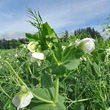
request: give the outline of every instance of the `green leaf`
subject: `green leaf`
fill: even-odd
[[[51,41],[58,42],[58,38],[57,35],[54,30],[50,27],[48,23],[47,22],[43,24],[42,23],[42,27],[41,30],[40,30],[34,34],[27,33],[25,34],[27,38],[37,40],[35,41],[40,40],[40,42],[45,42],[49,40],[49,41],[53,40]],[[46,40],[46,35],[47,36],[50,36],[48,37],[47,38]]]
[[[39,30],[38,32],[37,32],[34,34],[33,35],[34,39],[38,41],[39,40],[43,40],[42,37],[41,33],[40,32]]]
[[[46,73],[44,74],[42,74],[41,77],[41,86],[45,88],[49,88],[53,87],[52,78],[51,80],[51,75],[50,75]]]
[[[77,68],[80,63],[80,58],[83,54],[83,52],[81,50],[77,49],[72,46],[68,47],[64,50],[64,51],[59,48],[58,49],[56,52],[56,57],[58,61],[59,65],[55,65],[53,68],[53,74],[62,75],[64,75],[65,74],[67,70],[72,70]],[[63,54],[60,54],[61,53]]]
[[[92,66],[93,66],[93,68],[99,78],[101,75],[101,73],[98,68],[98,65],[94,62]]]
[[[39,46],[41,50],[47,50],[48,49],[48,45],[51,44],[52,44],[52,45],[57,43],[58,42],[58,38],[57,35],[54,30],[50,27],[48,23],[47,22],[43,24],[42,23],[41,29],[40,27],[39,31],[34,34],[27,33],[25,34],[28,39],[31,40],[37,41],[39,45],[37,46]]]
[[[39,31],[34,34],[29,33],[25,33],[25,35],[30,41],[31,39],[35,41],[42,40],[41,37],[42,39],[40,31]]]
[[[76,103],[73,107],[73,110],[84,110],[84,105],[80,103]]]
[[[43,103],[45,104],[40,104],[36,106],[33,107],[32,110],[66,110],[66,109],[63,103],[61,102],[59,102],[55,104],[49,104]]]
[[[66,61],[63,65],[66,69],[71,70],[76,69],[80,63],[80,59],[75,58],[74,60],[70,60]]]
[[[53,95],[52,90],[50,95],[50,91],[49,93],[48,89],[40,88],[34,88],[36,89],[32,90],[34,94],[35,94],[40,97],[44,99],[52,101],[51,100],[53,99],[52,95],[51,95],[52,93]]]
[[[43,109],[48,110],[66,110],[66,109],[63,103],[64,103],[64,99],[65,99],[63,96],[59,95],[58,98],[58,103],[54,104],[56,103],[51,104],[45,103],[41,101],[37,100],[32,100],[31,105],[30,103],[29,108],[32,108],[32,110],[45,110]],[[48,89],[38,88],[37,88],[32,91],[38,96],[44,99],[51,101],[53,100],[53,97],[54,93],[53,95],[54,91],[54,88],[51,88],[50,91],[50,93]]]
[[[57,44],[57,46],[54,51],[54,53],[59,63],[60,61],[61,63],[63,50],[62,47],[62,46],[59,42],[59,44]]]
[[[52,73],[58,75],[64,75],[65,72],[66,74],[66,67],[65,67],[62,65],[57,66],[56,64],[54,68],[53,66],[53,70]]]
[[[34,39],[34,38],[33,34],[29,33],[25,33],[25,36],[29,39]]]
[[[43,24],[42,25],[42,35],[44,36],[53,34],[54,33],[57,37],[57,35],[54,30],[50,27],[48,23],[47,22]]]
[[[63,52],[63,56],[62,60],[63,62],[67,60],[79,59],[83,54],[83,51],[79,49],[74,47],[75,46],[69,46],[71,47],[67,47]]]

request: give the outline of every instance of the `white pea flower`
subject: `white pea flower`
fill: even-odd
[[[44,54],[42,53],[34,52],[33,54],[32,52],[32,57],[36,59],[43,60],[44,58]]]
[[[14,97],[12,100],[12,102],[17,108],[17,110],[20,110],[18,109],[23,108],[29,105],[31,101],[31,100],[33,97],[32,93],[28,91],[29,92],[20,92],[16,95]]]
[[[33,41],[31,42],[27,45],[27,47],[30,51],[31,52],[35,52],[36,45],[39,43]]]
[[[77,47],[81,48],[84,52],[91,53],[95,48],[95,43],[94,45],[95,40],[91,38],[85,38],[75,43],[75,47]]]
[[[41,63],[41,61],[39,61],[44,59],[44,54],[42,53],[34,52],[33,54],[32,52],[31,62],[33,62],[37,61],[38,65],[39,67]]]

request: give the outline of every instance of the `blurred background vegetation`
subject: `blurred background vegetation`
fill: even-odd
[[[87,37],[96,39],[97,38],[102,38],[102,37],[98,31],[97,32],[94,28],[88,27],[84,29],[80,29],[76,30],[72,33],[74,35],[70,35],[70,36],[74,36],[78,38],[82,39]],[[0,49],[12,49],[17,47],[21,45],[21,44],[25,44],[28,43],[28,39],[27,38],[24,38],[20,39],[13,39],[9,40],[1,39],[0,42]],[[60,40],[63,42],[66,42],[69,38],[69,33],[67,30],[60,36]]]

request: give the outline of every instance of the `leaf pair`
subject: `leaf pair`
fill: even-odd
[[[35,88],[33,91],[36,95],[40,97],[49,101],[53,101],[54,95],[54,89],[52,80],[50,75],[46,73],[47,74],[42,74],[41,79],[41,84],[42,88]],[[66,109],[63,103],[64,101],[64,97],[63,97],[59,95],[59,98],[57,103],[51,103],[53,104],[47,103],[45,103],[41,101],[35,100],[33,100],[31,106],[32,106],[32,110],[38,110],[36,109],[41,110],[45,110],[43,109],[48,110],[66,110]]]
[[[53,68],[53,74],[62,75],[64,75],[65,74],[67,70],[72,70],[77,68],[80,63],[80,58],[83,54],[83,52],[82,51],[78,49],[73,46],[68,46],[70,47],[66,47],[64,50],[60,48],[63,48],[61,47],[57,48],[56,52],[55,50],[56,57],[58,61],[59,65],[54,65]]]

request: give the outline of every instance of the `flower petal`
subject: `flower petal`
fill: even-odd
[[[27,93],[23,92],[19,92],[13,99],[12,102],[18,109],[21,108],[23,108],[30,104],[31,100],[33,97],[32,93],[30,92],[25,92]]]
[[[78,42],[76,42],[75,47],[79,47],[80,48],[84,51],[88,53],[91,53],[95,48],[94,40],[95,42],[95,40],[91,38],[85,38],[83,39]]]
[[[36,59],[43,60],[44,58],[44,54],[42,53],[34,52],[33,54],[32,52],[32,57]]]
[[[110,55],[110,48],[108,49],[106,49],[107,56],[108,55]]]

